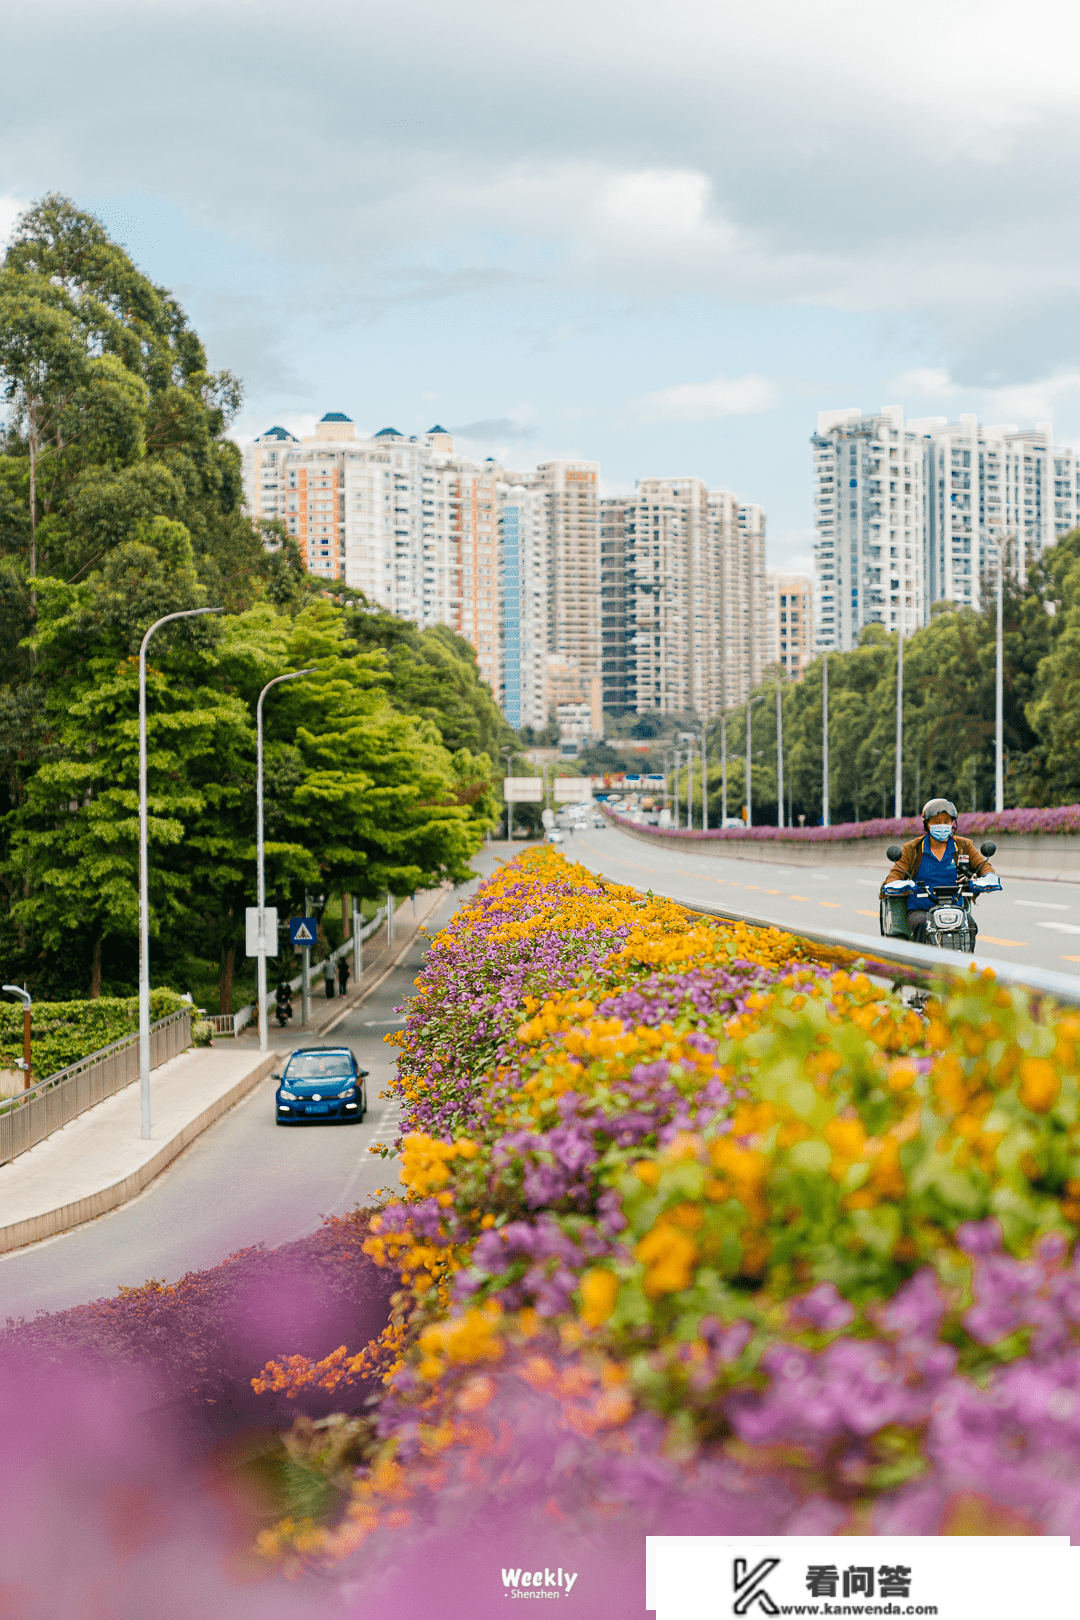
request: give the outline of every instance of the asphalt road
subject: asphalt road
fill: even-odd
[[[877,890],[888,867],[883,848],[880,876],[869,867],[798,867],[664,849],[609,827],[570,835],[560,848],[567,856],[612,879],[686,901],[731,906],[793,928],[814,925],[879,935]],[[976,904],[979,955],[1071,974],[1080,973],[1080,885],[1005,878],[1002,893],[985,897]]]
[[[398,1127],[399,1105],[384,1095],[394,1055],[382,1036],[402,1022],[393,1011],[410,993],[426,947],[419,936],[393,971],[326,1039],[350,1045],[368,1072],[369,1111],[363,1123],[278,1129],[274,1117],[275,1082],[269,1077],[198,1138],[135,1200],[72,1231],[0,1257],[0,1320],[62,1309],[115,1293],[121,1285],[138,1285],[153,1277],[172,1283],[189,1270],[211,1267],[243,1247],[263,1243],[272,1248],[315,1230],[324,1214],[339,1214],[370,1202],[378,1187],[398,1185],[394,1164],[368,1151],[374,1142],[392,1142]],[[425,923],[429,933],[446,924],[462,896],[447,896]],[[270,1043],[284,1051],[303,1043],[298,1030],[273,1031]],[[492,858],[481,856],[477,869],[490,870]]]

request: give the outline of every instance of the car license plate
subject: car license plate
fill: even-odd
[[[331,1106],[327,1103],[321,1103],[319,1104],[309,1104],[307,1109],[308,1113],[317,1114],[328,1114]]]

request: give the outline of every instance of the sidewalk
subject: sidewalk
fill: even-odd
[[[276,1065],[280,1051],[325,1036],[377,987],[410,948],[420,927],[448,891],[442,887],[417,897],[415,918],[410,905],[402,905],[395,920],[395,940],[391,948],[365,943],[363,977],[344,999],[312,999],[312,1022],[302,1030],[297,1015],[287,1029],[270,1028],[270,1051],[259,1051],[257,1029],[245,1030],[240,1037],[220,1040],[212,1048],[190,1049],[151,1074],[151,1140],[141,1138],[140,1089],[137,1082],[94,1107],[0,1169],[0,1252],[22,1247],[92,1219],[128,1201],[149,1184],[197,1136],[259,1083]]]

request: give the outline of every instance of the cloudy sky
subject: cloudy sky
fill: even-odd
[[[28,201],[58,189],[98,214],[146,272],[181,296],[217,365],[239,372],[248,390],[239,436],[344,409],[362,429],[450,427],[469,452],[527,466],[556,453],[597,458],[611,491],[649,475],[696,475],[766,507],[773,563],[810,562],[809,438],[819,409],[901,402],[910,415],[978,413],[989,422],[1053,420],[1060,440],[1080,443],[1078,35],[1076,12],[1064,4],[912,0],[888,9],[845,0],[579,0],[281,4],[276,0],[37,3],[5,12],[5,89],[0,104],[0,236]]]

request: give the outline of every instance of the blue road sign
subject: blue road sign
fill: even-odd
[[[295,946],[314,945],[317,939],[317,920],[313,917],[300,917],[289,919],[290,943]]]

